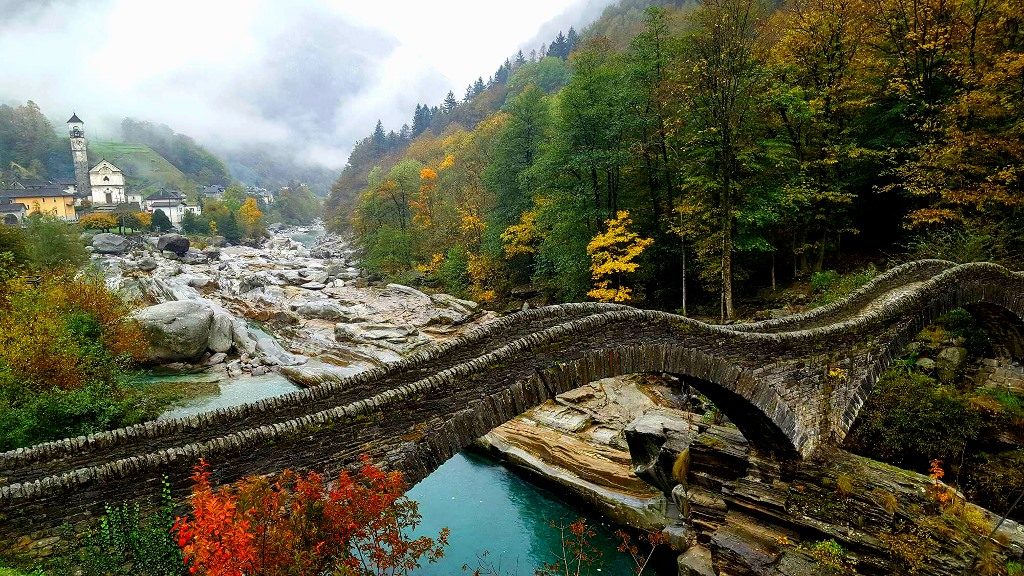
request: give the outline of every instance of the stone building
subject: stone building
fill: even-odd
[[[120,204],[133,202],[140,203],[142,199],[140,194],[132,194],[128,192],[125,177],[122,171],[107,160],[102,160],[89,171],[89,185],[91,192],[90,198],[94,206],[108,205],[113,206]]]
[[[67,122],[69,131],[71,150],[75,173],[76,193],[77,198],[88,198],[90,194],[89,168],[84,127],[84,123],[74,112],[72,116]]]
[[[142,200],[141,194],[129,192],[123,172],[110,162],[104,159],[89,169],[87,146],[84,130],[84,122],[75,113],[68,121],[72,155],[75,171],[75,195],[81,205],[82,200],[88,199],[96,211],[111,211],[119,204],[133,203],[141,204]]]

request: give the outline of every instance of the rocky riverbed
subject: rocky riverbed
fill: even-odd
[[[353,249],[344,238],[328,235],[318,228],[276,226],[261,247],[223,246],[215,239],[212,245],[198,247],[176,234],[127,239],[106,233],[92,237],[93,259],[111,285],[144,306],[137,315],[153,343],[149,351],[149,362],[174,370],[215,372],[229,378],[277,371],[299,385],[312,385],[323,372],[351,374],[400,358],[425,345],[451,338],[492,318],[474,303],[443,294],[428,294],[407,286],[368,282],[354,258]],[[317,238],[311,246],[295,239]]]
[[[478,448],[622,524],[664,533],[679,554],[680,575],[926,574],[948,576],[978,572],[987,562],[998,568],[1024,554],[1024,529],[1010,520],[997,527],[998,516],[965,502],[942,510],[933,497],[937,485],[932,479],[834,449],[802,462],[783,462],[755,450],[728,422],[720,422],[712,408],[674,377],[661,375],[636,375],[587,383],[500,426],[479,440]],[[171,235],[138,241],[100,236],[94,240],[95,260],[111,284],[148,306],[139,311],[139,319],[154,341],[149,360],[182,371],[201,370],[229,382],[275,372],[302,386],[317,385],[327,373],[350,374],[406,356],[421,347],[462,333],[494,318],[471,302],[399,285],[370,282],[360,270],[347,241],[307,228],[277,228],[263,247],[195,247]],[[1018,390],[1024,374],[1017,365],[985,360],[976,377],[986,386]],[[965,353],[954,345],[918,359],[918,365],[945,380],[962,371]],[[320,236],[312,246],[295,240]]]

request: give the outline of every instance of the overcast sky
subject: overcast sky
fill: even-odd
[[[537,40],[538,31],[551,29],[551,21],[573,22],[586,5],[590,13],[611,0],[449,0],[436,2],[413,0],[0,0],[0,101],[14,103],[34,99],[48,115],[61,122],[75,110],[86,123],[87,134],[116,134],[118,122],[125,116],[166,124],[215,149],[253,142],[287,143],[303,158],[332,167],[342,166],[353,143],[370,132],[379,117],[390,130],[410,121],[416,102],[438,103],[451,88],[461,98],[468,83],[493,72],[508,54]]]

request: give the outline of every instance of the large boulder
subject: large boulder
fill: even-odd
[[[950,347],[942,350],[935,359],[935,367],[937,375],[942,382],[948,384],[952,383],[960,372],[961,373],[968,357],[968,352],[965,348],[959,347]]]
[[[207,349],[214,318],[214,310],[207,304],[193,300],[163,302],[140,310],[134,314],[149,342],[149,346],[146,356],[148,361],[154,363],[196,360]]]
[[[234,340],[233,317],[225,311],[219,311],[214,314],[207,346],[213,353],[226,353],[232,348]]]
[[[105,233],[98,233],[93,238],[91,244],[95,251],[102,254],[124,254],[129,249],[130,244],[127,238],[115,234]]]
[[[179,234],[167,234],[161,235],[157,241],[157,246],[158,250],[171,252],[179,256],[183,256],[188,252],[190,245],[190,241],[186,237]]]

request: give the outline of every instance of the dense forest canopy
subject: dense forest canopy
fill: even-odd
[[[452,93],[439,107],[417,106],[413,126],[387,134],[382,127],[358,145],[327,203],[327,221],[335,228],[352,227],[364,249],[369,268],[394,277],[423,275],[453,291],[486,300],[531,286],[551,299],[572,300],[595,297],[671,309],[685,308],[687,296],[708,315],[733,318],[738,295],[816,271],[899,255],[1016,261],[1021,230],[1024,37],[1020,32],[1022,0],[790,0],[780,5],[759,0],[708,0],[698,5],[628,1],[613,7],[583,34],[561,35],[542,50],[508,59],[489,80],[470,86],[461,102]]]
[[[59,137],[50,123],[37,105],[31,100],[20,106],[0,105],[0,183],[20,178],[49,179],[73,179],[74,171],[67,139]]]

